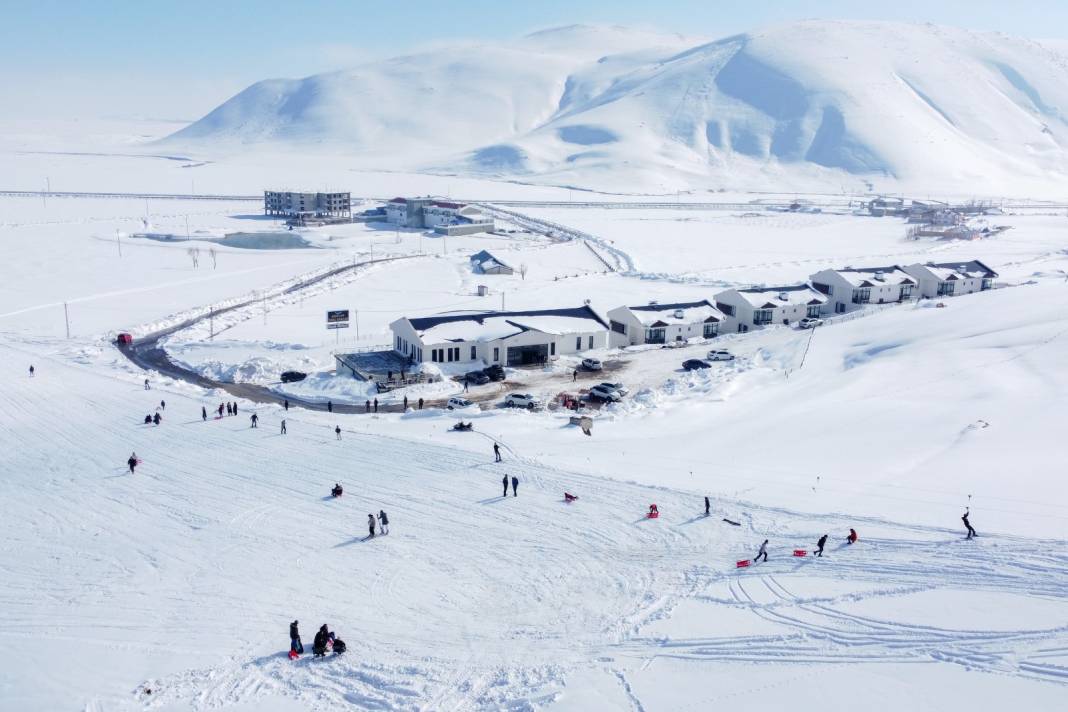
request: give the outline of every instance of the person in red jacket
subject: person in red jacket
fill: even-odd
[[[847,541],[850,545],[856,543],[858,536],[854,528],[850,528],[848,538],[847,536]]]

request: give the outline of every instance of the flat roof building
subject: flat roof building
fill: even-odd
[[[347,192],[318,192],[264,191],[264,209],[265,215],[292,217],[351,217],[351,194]]]

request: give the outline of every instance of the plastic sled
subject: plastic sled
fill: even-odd
[[[808,554],[807,550],[801,549],[796,549],[792,552],[794,557],[806,557]]]
[[[288,658],[291,660],[295,660],[299,658],[300,657],[298,653],[294,650],[290,650],[288,654]]]
[[[655,511],[651,511],[647,514],[647,518],[652,519],[657,519],[659,516],[659,512],[654,510]]]
[[[736,562],[736,568],[746,568],[750,566],[750,560],[740,560]]]

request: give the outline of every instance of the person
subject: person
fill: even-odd
[[[647,516],[649,518],[658,518],[659,513],[657,504],[650,504]]]
[[[388,534],[388,530],[389,522],[388,517],[384,511],[385,510],[380,510],[378,518],[380,524],[379,529],[381,534]]]
[[[335,428],[336,439],[341,441],[341,430],[339,425],[338,424]]]
[[[503,492],[502,496],[507,498],[508,484],[508,476],[505,474],[502,478]]]
[[[202,421],[206,421],[207,416],[206,407],[202,405]]]
[[[304,651],[299,632],[299,621],[295,620],[290,625],[289,631],[291,640],[291,652],[298,655],[303,653]]]
[[[227,416],[229,416],[233,414],[232,412],[232,408],[230,402],[226,402],[225,407],[226,405],[226,412]]]
[[[146,390],[150,390],[149,379],[145,377],[144,384],[144,389]]]
[[[336,483],[334,487],[332,488],[331,493],[332,497],[340,497],[343,493],[343,489],[340,483]]]
[[[818,549],[812,553],[821,558],[828,538],[828,534],[824,534],[818,539],[817,544]]]
[[[424,400],[421,396],[418,401],[418,409],[422,411],[424,404]]]
[[[347,646],[345,642],[341,639],[335,636],[333,639],[333,651],[335,655],[341,655],[347,650]],[[332,632],[331,635],[335,635]]]
[[[495,457],[495,462],[501,462],[502,460],[500,453],[500,449],[498,443],[494,442],[493,449]]]
[[[373,538],[375,535],[375,519],[373,514],[368,514],[369,538]]]
[[[373,401],[373,409],[374,413],[378,413],[378,401],[376,396]]]
[[[469,391],[469,380],[465,374],[464,381],[464,391],[465,393]]]
[[[161,400],[160,404],[160,408],[163,410],[165,410],[165,400]]]
[[[314,657],[324,657],[326,652],[326,646],[328,639],[328,632],[327,625],[323,624],[316,634],[313,643],[313,649]]]
[[[370,400],[366,400],[365,403],[365,412],[368,413],[370,412],[371,406]]]
[[[976,531],[971,525],[969,519],[969,508],[966,508],[966,512],[964,514],[961,518],[967,530],[967,535],[966,539],[971,539],[976,535]]]
[[[289,410],[289,404],[288,399],[284,399],[284,410],[287,411]]]
[[[328,400],[327,407],[328,412],[332,412],[333,408],[331,400]]]
[[[253,413],[250,418],[251,424],[251,428],[257,428],[258,426],[258,418],[257,414]]]
[[[705,496],[704,499],[705,512],[704,513],[706,517],[710,515],[710,501],[709,497]]]
[[[136,466],[139,462],[135,452],[132,452],[130,457],[128,458],[127,463],[131,474],[134,474]]]
[[[144,424],[150,424],[154,421],[152,421],[152,416],[148,414],[147,413],[144,419]]]
[[[233,414],[235,417],[238,413],[238,404],[235,402],[232,403],[232,408]]]
[[[387,382],[392,380],[393,376],[393,372],[389,369],[387,372]]]
[[[858,538],[857,532],[852,528],[850,528],[848,537],[847,538],[847,542],[850,544],[855,544]]]
[[[768,557],[767,550],[768,541],[766,538],[760,546],[758,553],[754,559],[754,563],[759,560],[762,555],[763,559],[766,563]]]
[[[161,420],[161,416],[160,416],[159,412],[156,412],[153,417],[153,421],[156,426],[160,425]]]
[[[518,479],[516,476],[512,476],[511,480],[513,495],[513,497],[517,496]]]
[[[565,492],[564,495],[565,502],[570,503],[578,499],[578,497],[567,492]]]
[[[403,398],[403,410],[406,412],[408,408],[408,398],[406,394]]]
[[[577,369],[573,371],[573,382],[576,382],[577,380],[577,373],[578,373]]]
[[[221,418],[223,414],[223,408],[224,408],[223,404],[220,404],[218,408],[218,417]]]
[[[286,430],[286,420],[282,418],[281,423],[280,435],[285,435],[287,431]]]
[[[30,377],[34,377],[35,373],[35,367],[31,364],[29,367],[29,373]]]

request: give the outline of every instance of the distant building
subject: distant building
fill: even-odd
[[[961,295],[991,289],[998,274],[977,259],[972,261],[917,264],[905,266],[904,271],[917,280],[920,296],[929,298]]]
[[[514,274],[514,269],[503,261],[486,250],[483,250],[472,255],[469,260],[473,270],[477,273],[495,275],[510,275]]]
[[[315,193],[280,191],[264,191],[264,210],[266,215],[293,217],[351,217],[351,196],[349,192]]]
[[[662,344],[694,338],[713,338],[719,334],[720,327],[726,316],[708,300],[692,302],[659,304],[653,303],[641,306],[620,306],[607,313],[610,329],[610,342],[612,346],[625,346],[643,344]]]
[[[606,347],[608,342],[608,325],[591,307],[506,312],[474,312],[446,313],[428,317],[399,319],[390,324],[394,340],[394,351],[414,363],[424,362],[447,363],[480,361],[489,364],[516,366],[543,363],[559,355],[576,353]]]
[[[410,198],[398,197],[389,201],[385,207],[387,222],[408,228],[432,228],[436,233],[451,236],[493,231],[495,226],[493,219],[484,215],[474,206],[426,198]]]
[[[777,287],[767,287],[726,290],[715,295],[715,307],[725,314],[724,330],[742,332],[772,324],[789,324],[806,317],[818,317],[828,297],[806,284]]]
[[[896,264],[886,267],[829,269],[810,275],[812,287],[828,297],[827,307],[837,314],[844,313],[858,309],[869,303],[881,304],[904,301],[917,296],[917,280]]]

